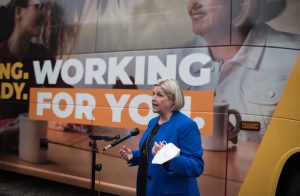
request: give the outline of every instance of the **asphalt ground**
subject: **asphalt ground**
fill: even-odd
[[[86,189],[79,187],[73,186],[66,184],[56,182],[43,179],[17,173],[0,170],[0,196],[79,196],[92,195],[90,189]],[[94,195],[107,196],[115,196],[115,195],[99,192]]]

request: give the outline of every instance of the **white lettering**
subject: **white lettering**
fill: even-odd
[[[179,74],[182,80],[183,81],[188,84],[194,86],[198,86],[206,84],[210,82],[210,69],[208,68],[200,68],[204,65],[209,62],[210,58],[210,57],[204,54],[198,53],[194,53],[196,54],[191,54],[185,57],[181,62],[179,66]],[[200,70],[200,74],[199,77],[197,77],[193,76],[190,72],[190,68],[193,63],[199,63]]]
[[[135,96],[131,101],[129,107],[129,114],[132,119],[134,122],[142,125],[146,125],[149,121],[149,119],[153,118],[155,115],[151,110],[147,109],[144,110],[148,111],[148,114],[145,116],[141,116],[138,111],[143,109],[138,109],[140,104],[145,103],[148,105],[148,108],[151,108],[152,104],[152,100],[151,96],[147,95],[137,95],[139,96]]]
[[[165,58],[157,55],[141,56],[125,56],[120,59],[120,57],[108,57],[108,64],[103,58],[86,58],[85,65],[78,59],[74,58],[65,61],[61,60],[57,60],[54,67],[52,65],[50,60],[45,60],[42,68],[39,61],[33,61],[36,80],[38,84],[43,84],[48,77],[48,84],[56,84],[60,73],[61,77],[65,83],[72,85],[78,84],[80,82],[87,85],[96,84],[105,84],[114,85],[119,80],[125,85],[134,85],[129,76],[134,76],[134,84],[139,85],[152,85],[160,78],[170,78],[177,79],[176,77],[190,86],[199,86],[207,84],[210,82],[210,69],[202,67],[211,59],[208,55],[200,53],[193,53],[186,56],[178,62],[177,55],[175,54],[166,55]],[[195,76],[191,71],[191,66],[193,65],[199,66],[199,75]]]
[[[189,96],[184,96],[185,104],[183,108],[182,107],[181,112],[188,116],[189,118],[191,115],[191,97]]]
[[[52,93],[48,92],[38,92],[37,95],[37,115],[39,116],[43,116],[44,114],[44,109],[49,109],[51,108],[51,104],[49,102],[45,102],[45,99],[51,99],[52,97]]]
[[[84,71],[82,63],[77,59],[68,59],[63,65],[62,67],[61,74],[63,81],[68,84],[73,85],[79,82],[82,78],[84,74]],[[72,68],[73,66],[73,70]],[[71,74],[73,75],[70,75]]]
[[[151,55],[150,57],[149,55],[148,70],[148,84],[154,85],[153,84],[159,79],[158,76],[159,74],[161,77],[162,78],[171,78],[176,79],[176,61],[177,56],[175,55],[167,55],[166,60],[166,65],[163,64],[160,59],[156,56]]]
[[[72,98],[69,94],[64,92],[59,92],[61,93],[57,93],[54,97],[52,103],[53,113],[54,111],[55,115],[61,118],[65,118],[71,115],[73,111],[74,107],[74,103]],[[61,105],[64,105],[65,107],[64,109],[60,109]],[[66,101],[65,102],[64,104],[59,103],[62,101]]]
[[[96,105],[96,101],[93,95],[86,93],[77,93],[75,96],[76,99],[75,104],[73,99],[71,95],[65,92],[60,92],[54,95],[50,92],[38,92],[37,95],[37,116],[43,116],[44,114],[44,110],[48,109],[48,110],[52,109],[53,113],[58,117],[61,118],[65,118],[70,117],[70,116],[75,110],[75,119],[83,119],[84,117],[89,120],[95,120],[95,118],[93,114],[93,110],[95,109]],[[47,103],[47,99],[49,100]]]
[[[85,77],[85,84],[92,84],[93,82],[93,78],[96,82],[96,84],[106,84],[104,79],[103,77],[107,69],[107,66],[104,60],[100,58],[88,58],[90,59],[86,59],[86,70],[85,75],[88,77]]]
[[[108,80],[108,84],[115,84],[118,78],[122,81],[123,84],[126,84],[131,85],[132,83],[128,75],[124,70],[128,64],[133,58],[132,56],[128,57],[124,57],[119,63],[118,65],[117,61],[117,57],[113,57],[109,58],[109,65]]]
[[[56,60],[56,62],[53,71],[52,68],[52,64],[50,60],[45,60],[43,66],[41,70],[40,62],[38,61],[33,61],[34,71],[37,85],[38,84],[44,84],[46,76],[47,76],[49,85],[50,84],[56,84],[62,64],[63,61],[61,60]]]
[[[127,94],[123,94],[118,102],[117,101],[114,96],[113,94],[105,94],[106,99],[108,102],[108,103],[112,110],[112,121],[115,122],[121,122],[121,113],[128,100],[130,97],[131,96]]]
[[[145,56],[137,56],[136,59],[135,77],[135,84],[139,85],[140,83],[140,85],[144,84],[145,80],[144,82],[145,72]]]
[[[76,96],[76,105],[75,118],[78,119],[83,119],[84,114],[85,116],[88,120],[95,120],[93,113],[93,109],[94,110],[96,106],[96,102],[95,98],[91,94],[85,93],[77,93]]]

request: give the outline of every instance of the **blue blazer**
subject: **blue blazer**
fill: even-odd
[[[200,195],[196,178],[202,174],[204,167],[204,162],[202,158],[203,152],[200,133],[195,122],[185,115],[180,112],[174,112],[168,122],[162,124],[157,134],[153,139],[149,153],[147,185],[147,196],[155,196],[175,194],[177,195],[192,196]],[[179,156],[161,165],[151,163],[153,158],[152,152],[152,148],[155,142],[159,143],[161,141],[165,141],[168,143],[172,143],[181,149]],[[160,117],[158,116],[150,120],[149,124],[140,141],[139,146],[139,150],[133,151],[133,158],[130,162],[131,165],[138,165],[140,159],[142,146],[149,134],[157,123]]]

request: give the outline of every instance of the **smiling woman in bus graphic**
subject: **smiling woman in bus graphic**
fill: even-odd
[[[300,48],[299,44],[300,37],[292,34],[276,31],[264,22],[266,22],[276,17],[286,8],[286,0],[271,1],[265,0],[258,1],[252,0],[234,0],[233,2],[222,0],[190,0],[187,7],[192,23],[194,34],[200,35],[191,43],[194,45],[203,45],[208,47],[203,49],[205,53],[210,55],[212,60],[204,66],[211,69],[212,83],[206,87],[193,87],[199,89],[203,88],[210,89],[215,91],[215,103],[228,103],[230,108],[238,110],[242,115],[243,121],[255,121],[260,123],[261,128],[259,133],[255,132],[242,133],[242,137],[250,140],[259,141],[263,135],[274,110],[280,98],[281,93],[295,62],[299,52],[295,50],[288,50],[283,48]],[[197,69],[193,71],[197,74]]]
[[[61,18],[64,13],[57,2],[52,2],[45,0],[10,0],[7,4],[0,7],[0,19],[1,23],[0,30],[0,61],[2,68],[10,71],[9,78],[5,73],[1,78],[1,83],[14,84],[26,84],[21,91],[22,95],[19,99],[16,90],[11,93],[6,93],[12,96],[1,97],[0,106],[0,134],[3,133],[13,134],[18,133],[19,125],[18,115],[22,113],[27,113],[29,108],[29,89],[32,87],[71,87],[63,82],[60,76],[56,84],[49,84],[46,82],[42,85],[37,84],[32,63],[35,59],[41,62],[48,60],[55,61],[56,55],[68,54],[65,48],[71,45],[78,32],[78,28],[72,28],[66,29]],[[79,18],[83,8],[83,2],[72,1],[71,10],[65,18],[65,22],[70,18]],[[74,126],[64,122],[63,127],[54,127],[58,129],[69,129]],[[21,78],[15,78],[16,73],[12,73],[14,69],[19,73],[23,73]],[[63,3],[70,3],[68,0]],[[55,26],[57,28],[49,28]],[[55,12],[52,11],[56,8]]]

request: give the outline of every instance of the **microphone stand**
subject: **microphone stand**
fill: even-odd
[[[101,140],[110,141],[119,139],[120,137],[119,135],[111,137],[109,136],[105,136],[89,135],[89,137],[92,141],[88,144],[91,146],[92,156],[92,175],[91,179],[92,183],[91,190],[91,196],[94,196],[96,192],[95,191],[95,172],[97,171],[101,171],[102,167],[102,164],[96,164],[96,153],[99,153],[96,140]]]
[[[40,141],[40,149],[43,150],[48,150],[48,144],[51,143],[63,146],[74,148],[81,150],[90,151],[92,152],[92,174],[91,179],[92,183],[91,190],[91,196],[92,196],[96,195],[95,188],[95,172],[97,171],[101,171],[102,167],[102,164],[96,164],[96,154],[98,153],[97,140],[113,141],[114,140],[120,139],[120,135],[112,136],[106,136],[92,135],[92,134],[88,137],[93,141],[89,142],[89,146],[93,147],[89,150],[86,149],[73,146],[64,144],[57,142],[49,140],[46,138],[41,138]]]

